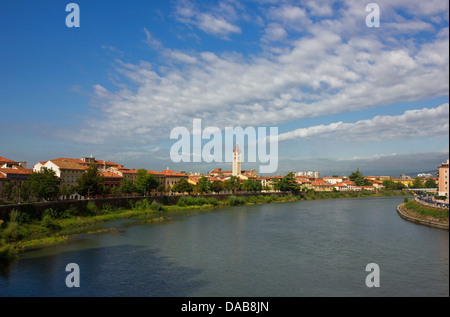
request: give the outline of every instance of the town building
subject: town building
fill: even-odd
[[[320,179],[320,173],[317,171],[300,171],[298,172],[294,172],[295,176],[305,176],[318,179],[319,177]]]
[[[96,164],[99,172],[111,172],[119,175],[113,177],[116,178],[124,176],[116,172],[124,167],[123,165],[109,161],[97,160],[92,156],[88,157],[83,157],[79,159],[71,158],[58,158],[46,161],[40,162],[34,165],[33,170],[36,172],[40,172],[43,167],[45,167],[54,171],[56,175],[60,180],[60,186],[76,186],[78,178],[89,168],[90,164]],[[112,177],[112,175],[108,173],[108,177]],[[116,183],[116,180],[113,180],[112,183]]]
[[[174,184],[178,183],[182,178],[186,179],[189,183],[189,175],[188,175],[184,173],[177,172],[167,169],[162,171],[158,174],[160,174],[159,178],[160,184],[164,185],[164,187],[166,191],[170,191]]]
[[[449,159],[447,159],[447,161],[442,163],[438,168],[438,195],[440,196],[444,196],[446,197],[446,201],[448,204],[449,200],[449,183],[448,185],[449,179]]]
[[[315,191],[321,192],[328,191],[333,191],[334,187],[334,185],[327,182],[323,180],[319,179],[316,180],[311,182],[311,188]]]
[[[20,162],[14,161],[0,156],[0,200],[7,200],[7,198],[18,198],[19,195],[18,190],[22,185],[26,181],[30,178],[33,171],[32,169],[26,169],[26,162]]]
[[[330,184],[334,184],[332,185],[339,183],[343,181],[345,179],[342,177],[322,177],[323,180]]]

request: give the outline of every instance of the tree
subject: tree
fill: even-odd
[[[118,190],[117,186],[114,185],[111,190],[111,194],[116,195],[119,193],[119,188]]]
[[[134,184],[137,191],[137,192],[145,194],[153,189],[154,189],[158,188],[159,182],[154,175],[147,172],[148,171],[144,169],[140,169],[137,171],[137,175],[136,179],[135,184]]]
[[[391,179],[387,180],[384,180],[383,183],[383,187],[384,185],[385,189],[392,190],[401,190],[406,186],[399,182],[395,182]]]
[[[6,197],[7,200],[11,200],[13,195],[14,189],[14,184],[11,182],[6,182],[3,187],[2,192],[3,196]]]
[[[89,195],[98,195],[102,194],[103,190],[103,186],[104,176],[99,174],[98,170],[98,166],[95,164],[90,164],[90,165],[86,172],[82,173],[81,177],[77,179],[77,191],[80,195],[84,196]]]
[[[202,176],[195,187],[196,192],[201,193],[207,193],[211,191],[211,182],[204,176]]]
[[[194,188],[194,186],[188,182],[188,180],[184,178],[183,178],[178,182],[176,183],[172,186],[171,191],[181,193],[185,193],[185,192],[189,193],[193,192]]]
[[[215,181],[211,182],[211,191],[217,193],[221,192],[224,188],[223,183],[219,181]]]
[[[18,193],[19,193],[21,199],[24,200],[28,200],[30,195],[30,183],[27,181],[23,182],[22,182],[18,189]]]
[[[63,199],[66,199],[66,197],[68,194],[68,189],[66,185],[64,183],[61,187],[60,185],[59,195],[63,197]]]
[[[424,188],[425,186],[421,178],[420,177],[416,177],[413,182],[412,184],[412,188]]]
[[[438,187],[434,179],[432,178],[428,178],[425,183],[425,188],[436,188]]]
[[[373,184],[369,181],[370,180],[365,179],[363,175],[359,170],[359,168],[357,168],[357,170],[351,174],[350,173],[349,179],[354,182],[358,186],[369,186]]]
[[[248,179],[244,181],[242,185],[242,189],[245,191],[250,191],[254,192],[261,191],[262,187],[261,183],[257,181],[249,179]]]
[[[133,183],[130,179],[126,178],[123,178],[120,183],[119,191],[123,194],[132,194],[134,191],[135,193],[135,187]]]
[[[59,190],[59,185],[60,181],[55,172],[51,169],[44,167],[43,166],[39,172],[33,172],[29,180],[29,184],[31,195],[39,198],[46,199],[54,198],[58,196]]]
[[[299,191],[300,190],[300,186],[295,179],[295,176],[293,172],[290,172],[284,176],[281,180],[277,181],[274,185],[274,189],[282,191],[290,191],[295,193]]]
[[[224,182],[223,185],[224,190],[231,191],[233,192],[241,190],[241,185],[240,178],[239,178],[235,176],[232,176]]]

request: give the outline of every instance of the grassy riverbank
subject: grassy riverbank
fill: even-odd
[[[207,211],[214,208],[250,204],[258,204],[304,200],[361,197],[391,196],[403,194],[399,192],[387,191],[381,193],[367,192],[355,192],[343,193],[339,192],[319,193],[304,193],[297,195],[280,196],[276,195],[232,196],[220,202],[214,198],[194,197],[181,197],[176,205],[163,205],[147,199],[134,203],[130,200],[128,208],[118,208],[106,203],[99,210],[93,202],[88,203],[85,210],[78,210],[73,206],[63,210],[47,209],[39,219],[31,219],[29,215],[14,210],[10,213],[8,221],[0,221],[0,263],[6,263],[16,258],[19,252],[35,248],[39,248],[63,242],[80,233],[96,233],[109,232],[115,228],[100,229],[101,225],[111,220],[122,219],[138,219],[150,222],[157,221],[163,221],[178,216],[189,215]]]
[[[417,218],[432,221],[445,223],[449,224],[449,210],[441,208],[436,208],[423,205],[413,200],[410,200],[404,204],[403,209],[410,215]]]

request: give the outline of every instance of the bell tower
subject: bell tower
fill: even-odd
[[[241,173],[241,152],[237,144],[233,152],[233,159],[232,172],[232,176],[239,176]]]

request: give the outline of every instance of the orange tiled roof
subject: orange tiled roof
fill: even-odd
[[[73,160],[67,160],[63,159],[59,160],[52,160],[50,161],[61,169],[68,169],[81,170],[85,170],[89,167],[80,164],[77,162]]]
[[[3,163],[16,163],[18,162],[2,157],[0,157],[0,162]]]
[[[53,161],[62,161],[75,162],[84,165],[88,165],[92,164],[90,162],[86,162],[81,159],[71,158],[58,158],[50,160]],[[108,161],[98,160],[94,160],[93,164],[101,165],[105,165],[103,164],[114,166],[123,167],[123,165],[114,162]]]
[[[162,174],[166,176],[187,176],[187,175],[177,172],[175,172],[167,169],[160,172],[160,174]]]
[[[109,178],[122,178],[122,176],[118,174],[112,172],[104,171],[100,171],[100,175],[101,174],[106,177]]]
[[[124,169],[119,169],[120,172],[128,174],[136,174],[138,170],[134,169],[128,169],[122,168]]]
[[[156,176],[161,176],[161,173],[156,171],[147,171],[148,174],[152,174]]]
[[[32,169],[18,168],[0,168],[0,171],[6,174],[32,174],[33,172],[33,170]]]

